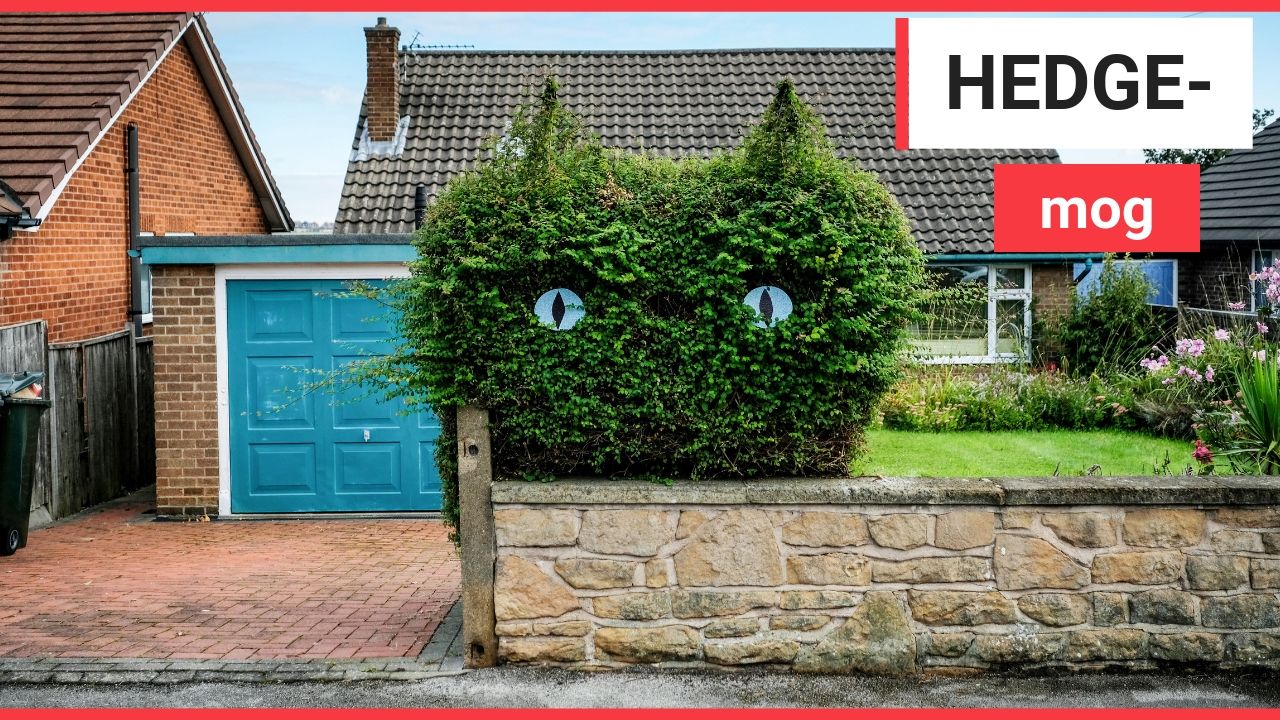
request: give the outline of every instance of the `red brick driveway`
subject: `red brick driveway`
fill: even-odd
[[[0,657],[98,657],[180,659],[239,659],[416,657],[459,593],[460,568],[444,525],[423,519],[154,522],[144,512],[154,504],[146,497],[133,496],[31,534],[28,547],[0,561]]]

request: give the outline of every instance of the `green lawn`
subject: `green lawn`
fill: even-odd
[[[975,432],[932,433],[882,430],[868,432],[868,452],[852,467],[854,474],[908,477],[948,477],[971,476],[999,477],[1052,475],[1057,467],[1061,476],[1082,475],[1096,463],[1102,475],[1151,475],[1155,464],[1162,464],[1167,454],[1171,461],[1169,469],[1176,474],[1192,463],[1192,443],[1151,437],[1146,435],[1111,431]]]

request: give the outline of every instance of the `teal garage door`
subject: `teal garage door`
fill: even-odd
[[[231,509],[233,513],[419,511],[440,509],[441,489],[433,452],[441,428],[430,411],[405,415],[401,401],[387,402],[361,397],[361,390],[302,393],[300,387],[316,380],[318,370],[331,371],[363,356],[388,353],[393,329],[385,307],[365,298],[347,297],[342,281],[298,280],[227,281],[228,376],[231,471]]]

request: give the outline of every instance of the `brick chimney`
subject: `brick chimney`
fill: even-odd
[[[367,79],[365,97],[369,140],[377,142],[394,140],[400,116],[399,107],[400,93],[397,63],[400,33],[397,28],[388,26],[385,17],[379,17],[375,26],[364,28],[367,47]]]

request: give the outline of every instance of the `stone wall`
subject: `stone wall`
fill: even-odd
[[[492,492],[497,542],[494,599],[500,661],[614,667],[640,663],[729,667],[770,664],[807,672],[903,674],[926,670],[962,672],[1013,667],[1207,665],[1276,665],[1280,658],[1280,486],[1268,479],[1066,478],[1007,482],[868,479],[747,483],[694,483],[673,487],[617,482],[495,483]]]

